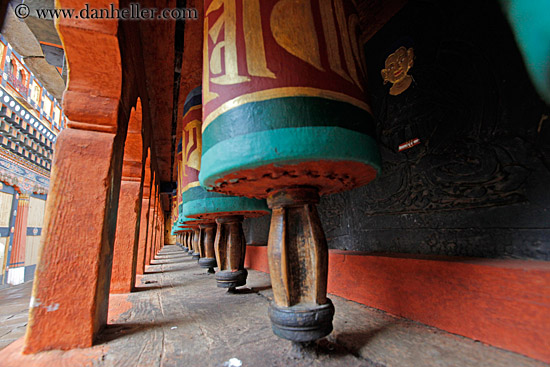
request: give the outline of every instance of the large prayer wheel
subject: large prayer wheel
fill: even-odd
[[[182,139],[182,173],[186,175],[180,178],[184,186],[182,193],[183,201],[182,214],[187,217],[203,221],[200,225],[200,240],[201,256],[199,263],[202,267],[212,269],[217,265],[220,270],[216,276],[218,286],[231,289],[245,284],[247,272],[244,268],[244,258],[246,247],[242,225],[242,218],[247,217],[258,217],[270,213],[265,200],[238,197],[207,191],[199,184],[198,178],[201,166],[202,130],[202,118],[201,87],[196,87],[185,100]],[[232,224],[237,227],[233,231],[233,236],[224,235]],[[230,221],[231,225],[226,221],[228,217],[238,219]]]
[[[209,190],[227,194],[267,199],[268,204],[273,211],[268,244],[268,253],[274,300],[269,310],[274,332],[281,337],[300,342],[312,341],[331,333],[334,309],[326,294],[328,263],[327,243],[315,207],[320,195],[344,191],[366,184],[373,180],[380,172],[380,157],[374,137],[374,121],[365,91],[366,70],[362,48],[358,40],[359,22],[352,0],[249,0],[244,7],[237,0],[205,0],[203,99],[203,147],[200,183]]]

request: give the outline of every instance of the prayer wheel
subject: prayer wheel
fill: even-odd
[[[188,254],[195,260],[200,260],[201,256],[201,249],[200,251],[201,243],[201,230],[200,225],[206,222],[204,221],[198,220],[185,217],[183,214],[180,214],[180,221],[183,227],[187,228],[189,232],[189,249]]]
[[[187,252],[187,249],[184,244],[184,237],[185,231],[184,233],[185,228],[179,226],[178,223],[179,212],[178,207],[178,201],[177,190],[174,190],[172,197],[172,209],[171,216],[172,224],[171,235],[176,237],[176,245],[181,248],[185,252]]]
[[[270,213],[265,200],[236,197],[208,191],[201,187],[198,180],[201,164],[202,133],[201,129],[202,125],[201,87],[197,87],[189,94],[184,105],[184,111],[182,141],[182,172],[187,175],[180,178],[185,185],[183,192],[183,201],[182,214],[187,217],[203,221],[199,226],[201,234],[201,257],[198,264],[212,272],[214,267],[218,266],[220,271],[216,274],[217,286],[231,289],[246,284],[246,271],[244,267],[244,258],[246,246],[242,229],[242,218],[247,217],[258,217]],[[233,236],[223,235],[227,231],[226,218],[236,216],[239,220],[231,222],[237,227]]]
[[[186,235],[189,231],[189,228],[183,225],[178,221],[177,220],[173,226],[172,230],[172,234],[176,235],[176,244],[186,252],[189,250],[186,244]]]
[[[328,265],[328,248],[316,208],[319,196],[348,190],[369,183],[381,172],[380,157],[374,136],[375,124],[365,91],[366,71],[363,50],[358,40],[359,20],[352,0],[250,0],[245,7],[235,0],[205,0],[203,91],[203,147],[200,183],[209,191],[255,198],[266,198],[272,214],[268,248],[268,257],[274,297],[269,313],[275,335],[297,342],[310,342],[332,332],[333,305],[326,296]]]
[[[188,254],[194,259],[198,260],[200,257],[199,244],[200,234],[199,221],[195,219],[185,217],[182,213],[184,191],[189,190],[189,182],[184,178],[188,177],[182,161],[183,156],[182,147],[182,140],[180,139],[177,148],[177,170],[178,174],[177,187],[178,217],[178,223],[182,228],[186,228],[188,231],[188,241],[187,239]]]
[[[177,226],[173,226],[172,233],[176,238],[176,245],[180,248],[185,252],[189,251],[188,250],[188,249],[185,245],[185,237],[187,229],[187,228]]]

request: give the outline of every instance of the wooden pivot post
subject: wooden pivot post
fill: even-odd
[[[209,273],[215,273],[214,269],[217,265],[215,254],[214,245],[216,229],[216,223],[206,223],[199,225],[201,233],[201,257],[198,262],[202,268],[207,268]]]
[[[195,260],[199,260],[200,256],[200,236],[201,238],[200,232],[200,228],[196,225],[193,229],[193,248],[194,252],[192,254],[192,258]]]
[[[246,285],[247,271],[244,267],[244,262],[246,247],[244,232],[242,226],[243,216],[227,216],[216,219],[217,226],[217,230],[215,242],[215,250],[217,262],[219,270],[216,274],[217,287],[228,288],[229,291],[233,291],[236,287]]]
[[[190,255],[191,256],[193,252],[192,241],[193,243],[193,232],[192,230],[188,230],[186,240],[186,244],[188,251],[188,255]]]
[[[189,250],[188,252],[189,256],[193,256],[195,248],[194,246],[195,240],[195,236],[194,231],[195,230],[191,229],[188,240],[188,244]]]
[[[188,236],[188,232],[186,231],[184,232],[183,232],[181,236],[182,236],[182,248],[184,252],[188,252],[189,249],[188,246],[187,240]]]
[[[188,255],[191,256],[192,256],[193,252],[193,231],[191,230],[189,230],[186,242],[188,249]]]
[[[334,308],[332,302],[326,297],[328,268],[328,248],[316,207],[319,200],[318,189],[310,187],[297,187],[274,191],[267,199],[268,206],[272,209],[272,216],[268,242],[268,257],[274,300],[270,305],[269,312],[273,331],[277,336],[297,342],[310,342],[328,335],[333,330],[332,323]]]

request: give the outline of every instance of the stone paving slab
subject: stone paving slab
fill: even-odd
[[[32,289],[32,281],[15,286],[11,286],[0,289],[0,350],[4,348],[25,334],[28,317],[28,310]]]
[[[95,347],[67,352],[53,351],[30,356],[21,356],[22,339],[0,352],[0,366],[51,366],[55,365],[118,366],[202,366],[229,367],[229,361],[240,362],[243,366],[364,366],[369,367],[400,366],[484,366],[491,367],[546,366],[540,362],[411,321],[395,317],[378,310],[331,295],[336,308],[334,331],[330,336],[307,348],[301,348],[273,335],[266,308],[273,297],[268,274],[250,270],[248,284],[232,294],[216,286],[213,274],[209,274],[175,246],[166,246],[147,269],[136,292],[125,295],[114,295],[110,297],[109,322]]]

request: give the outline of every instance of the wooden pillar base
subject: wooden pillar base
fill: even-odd
[[[221,288],[228,288],[230,291],[239,286],[245,286],[248,272],[244,267],[244,262],[246,247],[246,243],[242,226],[243,216],[229,216],[216,219],[217,229],[215,244],[215,252],[219,270],[216,275],[217,286]]]
[[[310,305],[304,308],[303,306],[279,307],[273,302],[270,304],[268,313],[271,321],[274,334],[282,338],[295,342],[310,342],[324,337],[331,333],[333,329],[332,322],[335,309],[330,299],[327,299],[328,303],[321,305]]]
[[[217,286],[221,288],[228,288],[229,291],[233,291],[237,287],[246,285],[246,281],[248,273],[246,269],[243,269],[234,271],[229,270],[219,271],[216,274],[216,278]]]
[[[328,335],[332,330],[332,319],[335,311],[332,303],[326,296],[328,269],[328,248],[316,207],[319,200],[318,189],[310,187],[294,187],[273,192],[267,200],[268,205],[272,210],[272,216],[268,244],[268,257],[271,279],[274,295],[274,301],[271,305],[269,311],[273,331],[277,336],[296,342],[310,342]]]
[[[197,260],[199,260],[200,256],[200,229],[199,227],[195,227],[194,229],[193,227],[193,248],[192,259]]]
[[[208,273],[214,273],[214,268],[217,264],[215,257],[214,244],[216,227],[216,223],[208,223],[199,225],[201,233],[201,257],[198,262],[200,267],[208,269]]]

